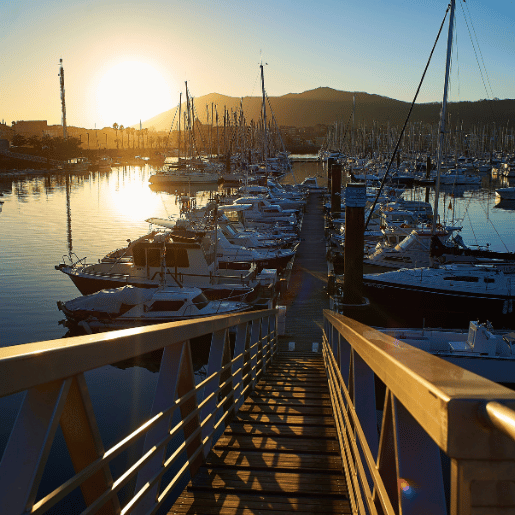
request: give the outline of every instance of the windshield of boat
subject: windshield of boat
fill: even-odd
[[[223,231],[226,236],[230,236],[230,237],[238,235],[237,234],[237,232],[234,227],[230,224],[227,224],[223,226]]]
[[[205,295],[206,294],[201,293],[200,294],[193,298],[192,301],[197,307],[200,310],[206,307],[209,303],[209,301]]]

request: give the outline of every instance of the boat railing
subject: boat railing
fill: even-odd
[[[74,490],[80,488],[86,508],[82,513],[155,513],[170,495],[178,495],[203,460],[232,415],[236,413],[277,352],[276,310],[262,310],[144,327],[91,335],[0,348],[0,398],[25,392],[0,463],[0,496],[3,515],[44,513],[53,507],[63,513],[79,512],[79,506],[65,504]],[[162,352],[153,405],[148,407],[149,416],[138,427],[105,450],[86,376],[103,367],[153,352]],[[38,493],[42,477],[52,476],[53,471],[46,467],[51,448],[62,436],[76,473],[49,493]],[[205,378],[197,384],[192,361],[192,340],[207,335],[211,339]],[[123,472],[116,477],[112,475],[112,460],[121,459],[126,451],[128,455]]]
[[[474,513],[502,514],[515,512],[515,499],[512,492],[515,470],[515,392],[349,318],[325,309],[323,351],[332,399],[333,409],[353,513],[469,514]]]
[[[67,266],[74,267],[80,264],[84,264],[87,257],[79,258],[75,253],[71,252],[68,254],[66,254],[62,256],[61,264],[60,266]],[[59,268],[59,265],[55,267]]]

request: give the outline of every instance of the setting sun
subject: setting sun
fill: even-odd
[[[96,90],[96,106],[102,117],[101,124],[105,126],[111,126],[115,123],[127,126],[137,124],[140,120],[144,121],[171,108],[172,104],[172,95],[175,90],[154,67],[146,63],[135,61],[125,61],[113,66],[101,79]]]

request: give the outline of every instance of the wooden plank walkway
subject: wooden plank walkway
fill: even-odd
[[[307,514],[351,513],[333,417],[323,360],[320,354],[281,353],[274,362],[211,451],[206,461],[173,506],[169,514],[212,514],[221,513],[229,515],[302,513]]]
[[[321,193],[313,192],[309,195],[300,235],[302,240],[296,253],[287,291],[280,304],[286,305],[286,334],[279,338],[280,350],[287,350],[290,342],[295,342],[295,351],[311,351],[313,342],[321,343],[323,315],[323,309],[329,308],[329,298],[327,292],[327,269],[323,206],[324,198]]]
[[[300,513],[304,514],[325,513],[351,513],[342,465],[323,360],[320,352],[311,352],[313,342],[321,343],[323,308],[328,307],[323,210],[323,196],[311,193],[305,212],[301,234],[302,241],[297,252],[284,302],[287,307],[286,318],[286,334],[278,339],[281,352],[215,445],[201,468],[175,503],[169,514],[233,514],[244,515],[257,513],[272,514]],[[294,341],[296,352],[288,352],[289,341]]]

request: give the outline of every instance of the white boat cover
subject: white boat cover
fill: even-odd
[[[140,288],[128,285],[120,288],[110,289],[104,289],[89,295],[75,298],[65,303],[65,307],[70,311],[83,311],[100,312],[110,314],[115,314],[120,313],[122,305],[136,305],[150,300],[156,292],[156,288]]]

